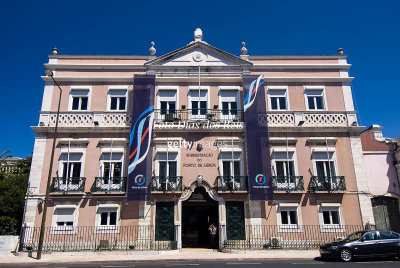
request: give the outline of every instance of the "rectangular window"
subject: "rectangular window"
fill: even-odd
[[[157,94],[158,102],[158,107],[160,110],[158,117],[158,119],[164,120],[167,121],[174,121],[174,117],[175,119],[177,115],[177,90],[167,89],[159,89]]]
[[[308,110],[324,110],[325,108],[323,91],[322,89],[320,90],[305,90],[306,99],[308,108]]]
[[[323,224],[326,225],[340,225],[340,221],[339,210],[338,208],[333,208],[329,209],[323,209],[322,213],[323,219]]]
[[[101,155],[100,170],[101,184],[98,186],[104,190],[119,189],[122,185],[123,182],[122,177],[124,176],[123,167],[123,153],[116,152],[114,153],[104,153]]]
[[[236,152],[232,153],[224,152],[220,154],[220,158],[222,159],[222,176],[241,176],[240,157],[240,153]]]
[[[157,153],[158,171],[158,176],[163,178],[168,177],[174,177],[178,176],[177,165],[177,153],[171,152],[173,153],[168,153],[168,160],[167,158],[167,154],[165,153]]]
[[[208,91],[206,90],[200,90],[200,94],[199,96],[199,91],[195,89],[191,89],[189,92],[189,101],[191,112],[191,118],[195,119],[206,118],[205,116],[208,112]]]
[[[328,177],[335,176],[334,161],[316,161],[317,175],[319,177]]]
[[[74,89],[70,91],[70,110],[75,111],[84,111],[88,110],[88,106],[89,90],[80,89],[78,90]]]
[[[76,210],[76,206],[72,205],[56,205],[54,211],[53,217],[52,220],[52,224],[53,228],[51,229],[51,233],[56,233],[59,231],[66,232],[65,234],[74,232],[74,226],[76,226],[75,217]]]
[[[316,172],[316,176],[321,177],[329,177],[336,176],[335,163],[334,159],[333,158],[333,152],[313,152],[312,156],[315,163]]]
[[[295,153],[292,151],[285,152],[279,151],[274,151],[272,155],[273,163],[273,174],[274,176],[283,177],[296,176],[294,159]]]
[[[110,89],[108,92],[109,108],[108,106],[109,111],[126,111],[127,95],[127,90],[123,89]]]
[[[175,102],[161,101],[160,103],[161,111],[161,115],[172,114],[174,114],[176,111],[176,104]]]
[[[96,216],[96,226],[98,231],[102,232],[111,230],[113,232],[117,232],[118,230],[118,215],[119,205],[114,203],[115,204],[108,203],[106,204],[99,204],[97,209]]]
[[[295,209],[291,210],[286,209],[284,210],[281,209],[280,211],[281,217],[281,221],[282,225],[297,225],[298,221],[297,220],[297,212]]]
[[[268,91],[268,95],[270,104],[270,110],[287,110],[287,93],[286,89],[272,89],[274,90],[269,89]]]
[[[63,181],[64,185],[68,180],[70,184],[71,183],[75,184],[79,184],[79,178],[81,177],[82,165],[82,154],[80,153],[62,153],[60,156],[60,169],[58,175],[58,177],[63,177]]]
[[[294,171],[294,161],[290,161],[292,160],[288,161],[275,161],[276,169],[276,176],[281,177],[285,177],[294,176],[295,172]]]
[[[238,114],[238,107],[239,97],[238,90],[220,90],[219,94],[221,109],[221,119],[224,120],[234,119],[237,118]]]
[[[100,225],[103,226],[116,226],[117,222],[117,212],[115,211],[109,211],[107,212],[101,212],[100,217]]]

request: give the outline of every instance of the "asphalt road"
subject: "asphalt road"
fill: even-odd
[[[91,267],[102,268],[120,268],[137,267],[141,268],[154,267],[160,268],[189,267],[197,268],[195,267],[217,268],[224,267],[235,268],[244,267],[248,268],[267,267],[279,268],[294,267],[318,267],[322,265],[325,268],[349,267],[372,268],[377,266],[382,267],[399,267],[400,261],[398,260],[391,260],[379,259],[377,260],[364,260],[348,263],[344,263],[335,261],[307,260],[248,260],[238,261],[234,260],[214,261],[157,261],[135,262],[119,262],[111,263],[113,262],[101,263],[81,263],[75,264],[71,263],[49,264],[34,264],[36,263],[24,264],[4,265],[3,268],[20,267],[24,267],[43,268],[47,267],[62,268],[74,268],[83,267],[87,268]]]

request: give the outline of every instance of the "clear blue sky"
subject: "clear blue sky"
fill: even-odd
[[[0,151],[11,150],[11,155],[23,157],[30,155],[33,150],[34,133],[29,127],[38,124],[44,84],[40,77],[44,72],[43,63],[47,62],[52,47],[56,46],[61,54],[90,54],[147,55],[151,40],[156,42],[157,55],[161,55],[183,46],[192,41],[195,28],[202,28],[205,42],[238,56],[241,46],[244,40],[250,55],[318,55],[335,54],[338,47],[343,47],[351,64],[350,75],[355,77],[352,85],[361,124],[367,126],[376,123],[384,127],[384,137],[400,137],[400,96],[398,84],[400,55],[400,1],[332,1],[328,0],[302,1],[268,0],[262,1],[163,1],[151,0],[145,1],[95,0],[43,1],[15,1],[0,1],[1,96],[0,101],[1,112]]]

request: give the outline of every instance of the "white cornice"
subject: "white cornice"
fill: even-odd
[[[88,70],[86,69],[101,70],[141,70],[145,71],[146,68],[145,68],[143,64],[45,64],[43,65],[47,68],[59,70],[61,69],[70,70],[76,70],[83,69]]]
[[[61,70],[61,69],[70,70],[88,69],[99,70],[144,70],[148,69],[142,64],[43,64],[47,68]],[[254,64],[250,69],[349,69],[351,66],[351,64]],[[172,66],[169,65],[165,66],[152,66],[152,68],[157,69],[180,69],[198,69],[198,66]],[[231,65],[229,66],[209,66],[210,68],[223,70],[224,69],[239,69],[243,67],[239,65]],[[208,66],[204,66],[204,68],[208,68]]]
[[[152,56],[146,55],[59,55],[61,54],[53,55],[51,54],[47,56],[51,59],[109,59],[118,59],[137,60],[148,60]]]
[[[351,66],[351,64],[255,64],[250,68],[251,70],[258,69],[335,69],[349,69]]]
[[[306,59],[346,59],[347,57],[347,55],[250,55],[250,60],[255,60],[274,59],[301,59],[305,60]]]
[[[304,82],[308,83],[317,82],[334,82],[338,83],[345,82],[351,82],[355,77],[264,77],[265,82]],[[126,77],[54,77],[59,82],[125,82],[132,82],[133,77],[130,76]],[[198,81],[198,77],[192,76],[183,76],[181,77],[156,77],[156,82],[193,82]],[[242,78],[238,76],[234,77],[203,77],[200,79],[204,82],[241,82]],[[51,78],[47,76],[40,77],[46,82],[52,82]]]

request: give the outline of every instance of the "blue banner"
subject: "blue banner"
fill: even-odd
[[[153,132],[154,110],[155,80],[155,75],[134,75],[133,84],[133,102],[132,121],[130,137],[130,148],[128,172],[128,178],[127,201],[149,201],[151,197],[152,156],[153,148]]]
[[[258,76],[252,75],[244,75],[242,80],[244,95],[244,107],[245,129],[246,140],[247,162],[247,170],[249,182],[249,190],[250,200],[255,201],[273,200],[273,193],[271,167],[268,132],[265,95],[264,83],[264,79],[263,75]]]

